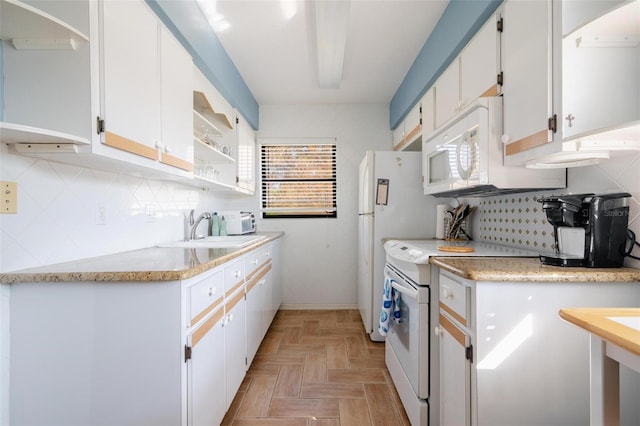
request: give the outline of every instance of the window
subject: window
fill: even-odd
[[[261,143],[261,209],[263,218],[337,218],[336,189],[336,145],[334,140],[330,143],[301,143],[297,142],[283,143]]]

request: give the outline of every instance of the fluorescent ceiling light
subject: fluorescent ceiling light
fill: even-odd
[[[338,88],[342,77],[343,64],[345,52],[350,6],[350,0],[316,0],[312,4],[314,16],[318,79],[320,88]]]

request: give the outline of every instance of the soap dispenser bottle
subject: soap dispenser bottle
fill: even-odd
[[[210,235],[213,236],[219,236],[220,234],[220,217],[214,212],[212,217],[211,224],[211,230]]]
[[[227,228],[226,221],[224,216],[222,216],[220,221],[219,224],[220,224],[219,231],[219,235],[223,236],[227,235]]]

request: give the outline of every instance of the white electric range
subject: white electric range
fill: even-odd
[[[385,279],[391,280],[391,286],[399,297],[400,322],[390,322],[385,348],[385,361],[391,376],[411,423],[415,425],[428,425],[430,417],[435,417],[437,413],[428,407],[438,407],[438,395],[431,372],[438,369],[438,351],[437,340],[429,324],[437,324],[438,306],[437,269],[432,270],[428,260],[435,256],[513,257],[538,257],[538,252],[483,242],[449,242],[441,240],[388,240],[384,245],[386,254]],[[466,247],[467,252],[453,252],[437,250],[443,246]]]

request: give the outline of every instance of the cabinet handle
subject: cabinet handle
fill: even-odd
[[[171,149],[169,145],[165,145],[163,148],[163,151],[166,153],[170,153],[171,151]]]
[[[506,134],[503,134],[501,138],[502,143],[504,144],[508,144],[511,140],[511,139],[510,135]]]
[[[257,259],[253,259],[255,260],[252,260],[251,264],[253,265],[257,265],[258,264],[258,260]]]
[[[452,291],[448,289],[443,289],[443,295],[445,299],[453,299],[454,295]]]
[[[208,291],[208,296],[210,297],[216,294],[216,289],[211,287],[210,287]]]
[[[233,321],[233,314],[231,313],[230,312],[227,316],[227,321],[228,319],[227,323],[229,323]]]
[[[267,282],[266,281],[265,279],[261,279],[258,283],[260,286],[265,286],[263,285]]]
[[[240,276],[240,272],[241,271],[237,270],[235,272],[235,278],[241,277]]]
[[[437,324],[434,328],[434,334],[437,336],[442,336],[443,334],[443,329],[438,325]]]

